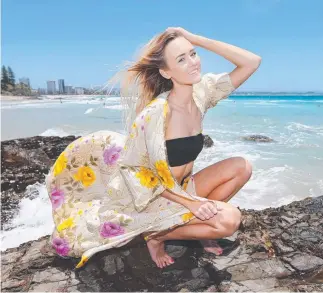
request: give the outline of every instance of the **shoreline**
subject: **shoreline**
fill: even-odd
[[[1,101],[20,101],[37,100],[41,100],[40,97],[34,96],[9,96],[1,95],[0,98]]]
[[[31,96],[7,96],[1,95],[0,101],[3,102],[16,102],[37,101],[43,102],[54,101],[75,100],[91,100],[89,99],[98,100],[103,100],[109,98],[114,98],[119,96],[94,95],[51,95]]]

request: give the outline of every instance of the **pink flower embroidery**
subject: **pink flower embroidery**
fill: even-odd
[[[111,146],[111,147],[105,150],[103,155],[104,159],[104,162],[109,165],[114,165],[118,159],[120,155],[120,153],[122,149],[122,147],[116,146]]]
[[[144,126],[142,124],[141,129],[143,132],[144,130]]]
[[[117,224],[110,222],[106,222],[102,224],[100,228],[100,235],[105,238],[112,237],[124,234],[125,231],[124,228]]]
[[[55,188],[54,188],[51,193],[51,200],[53,209],[57,209],[58,208],[63,204],[64,200],[64,192],[62,190]]]
[[[65,239],[59,238],[54,238],[52,242],[52,246],[56,251],[59,255],[66,256],[67,256],[70,249],[68,243]]]

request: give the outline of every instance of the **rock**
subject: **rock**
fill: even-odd
[[[167,241],[165,249],[168,254],[172,257],[174,258],[178,258],[184,255],[187,250],[187,246],[185,246],[185,242],[181,241],[176,241],[172,240],[174,241]]]
[[[303,272],[303,271],[307,271],[321,267],[323,267],[323,259],[317,257],[312,255],[309,255],[305,253],[294,253],[296,254],[287,255],[283,257],[283,261],[284,260],[297,270]]]
[[[187,292],[197,291],[201,291],[201,289],[207,287],[210,282],[210,280],[208,279],[194,279],[178,285],[175,288],[176,291]]]
[[[109,274],[107,275],[113,275],[117,272],[123,272],[124,270],[124,264],[121,258],[117,255],[109,255],[103,258],[104,265],[103,270]]]
[[[207,148],[211,147],[215,144],[214,143],[212,139],[209,135],[204,135],[204,147]]]
[[[34,137],[3,141],[1,143],[1,203],[2,207],[1,220],[1,229],[3,229],[3,225],[7,223],[14,215],[13,209],[14,211],[16,209],[21,199],[25,197],[24,193],[28,185],[31,185],[37,182],[43,183],[46,175],[56,159],[65,148],[69,144],[79,137],[74,136],[60,137],[48,137],[36,136]]]
[[[243,140],[259,142],[274,142],[274,140],[266,136],[262,135],[249,135],[247,136],[243,136],[242,138]]]
[[[209,279],[209,275],[205,269],[200,267],[199,268],[195,268],[191,270],[192,276],[194,279],[199,278],[205,279]]]
[[[80,259],[64,259],[55,255],[50,245],[48,236],[23,244],[16,248],[9,249],[2,253],[1,287],[2,291],[34,291],[89,292],[168,291],[178,291],[187,292],[196,291],[219,292],[298,291],[315,292],[323,290],[323,196],[313,198],[309,198],[276,208],[269,208],[261,211],[251,210],[242,210],[243,221],[239,231],[230,237],[219,240],[220,245],[224,245],[224,255],[217,256],[204,252],[198,241],[166,241],[166,251],[175,259],[175,263],[165,269],[159,269],[150,258],[146,243],[139,237],[122,247],[101,252],[93,256],[85,267],[76,270],[75,267]],[[7,222],[18,203],[25,195],[26,186],[37,182],[44,185],[44,173],[64,149],[75,137],[36,137],[2,142],[2,183],[4,187],[2,201],[3,213]],[[29,196],[34,196],[32,191]]]
[[[236,281],[241,281],[257,279],[264,278],[275,278],[283,276],[287,277],[293,273],[284,266],[283,262],[277,259],[273,258],[274,259],[270,259],[261,261],[255,261],[247,263],[239,264],[232,266],[228,267],[227,270],[232,276],[231,280]]]

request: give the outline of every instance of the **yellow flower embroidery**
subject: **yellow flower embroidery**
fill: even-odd
[[[79,166],[77,173],[73,176],[76,181],[81,181],[83,185],[83,186],[87,187],[91,185],[95,182],[96,178],[95,173],[91,167],[87,166],[81,166],[80,168]]]
[[[138,127],[137,126],[135,122],[132,124],[133,129],[134,128]]]
[[[186,213],[181,216],[182,220],[185,222],[191,219],[194,215],[193,213],[189,212],[190,213]]]
[[[73,143],[68,146],[69,149],[73,149],[74,148],[74,144]]]
[[[78,212],[78,215],[82,215],[83,214],[83,210],[81,208]]]
[[[58,175],[66,168],[67,164],[67,159],[64,152],[63,153],[62,152],[56,161],[54,167],[54,176],[56,176]]]
[[[87,206],[92,207],[93,204],[92,201],[87,204],[89,205]]]
[[[148,123],[151,119],[151,118],[148,114],[145,118],[145,121]]]
[[[172,189],[174,186],[174,181],[171,172],[170,172],[166,161],[162,160],[158,160],[160,161],[155,162],[155,166],[157,170],[158,175],[160,176],[162,180],[164,185],[168,188]]]
[[[156,97],[155,99],[154,99],[146,105],[146,107],[151,105],[157,101]]]
[[[168,112],[168,105],[166,100],[165,103],[163,107],[163,116],[166,117]]]
[[[57,227],[58,232],[62,232],[61,231],[66,229],[69,228],[74,227],[74,221],[73,217],[69,217],[69,218],[65,220],[60,224]]]
[[[140,167],[140,171],[136,173],[136,177],[140,179],[140,183],[141,185],[146,187],[151,188],[155,187],[158,183],[158,179],[153,172],[149,169],[144,167]]]

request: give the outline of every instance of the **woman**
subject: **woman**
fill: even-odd
[[[165,32],[152,39],[147,45],[139,60],[127,69],[126,83],[122,95],[124,101],[130,96],[129,91],[131,82],[138,85],[138,99],[136,103],[134,122],[128,117],[131,123],[127,137],[108,131],[99,131],[80,138],[68,146],[56,161],[46,179],[47,188],[52,201],[55,226],[51,241],[54,248],[59,255],[66,256],[82,257],[77,267],[82,267],[92,255],[100,251],[124,245],[138,235],[143,234],[152,258],[158,267],[162,268],[171,264],[174,260],[164,251],[164,241],[172,239],[199,239],[208,251],[218,254],[222,251],[213,239],[231,236],[239,227],[241,216],[239,210],[226,202],[236,194],[249,179],[251,175],[251,166],[246,160],[240,157],[229,158],[212,165],[192,175],[194,161],[203,147],[202,122],[206,111],[213,107],[243,83],[260,66],[261,58],[252,53],[234,46],[193,34],[181,28],[168,28]],[[193,46],[199,46],[217,53],[237,66],[231,73],[214,74],[210,73],[201,76],[201,67],[200,60]]]

